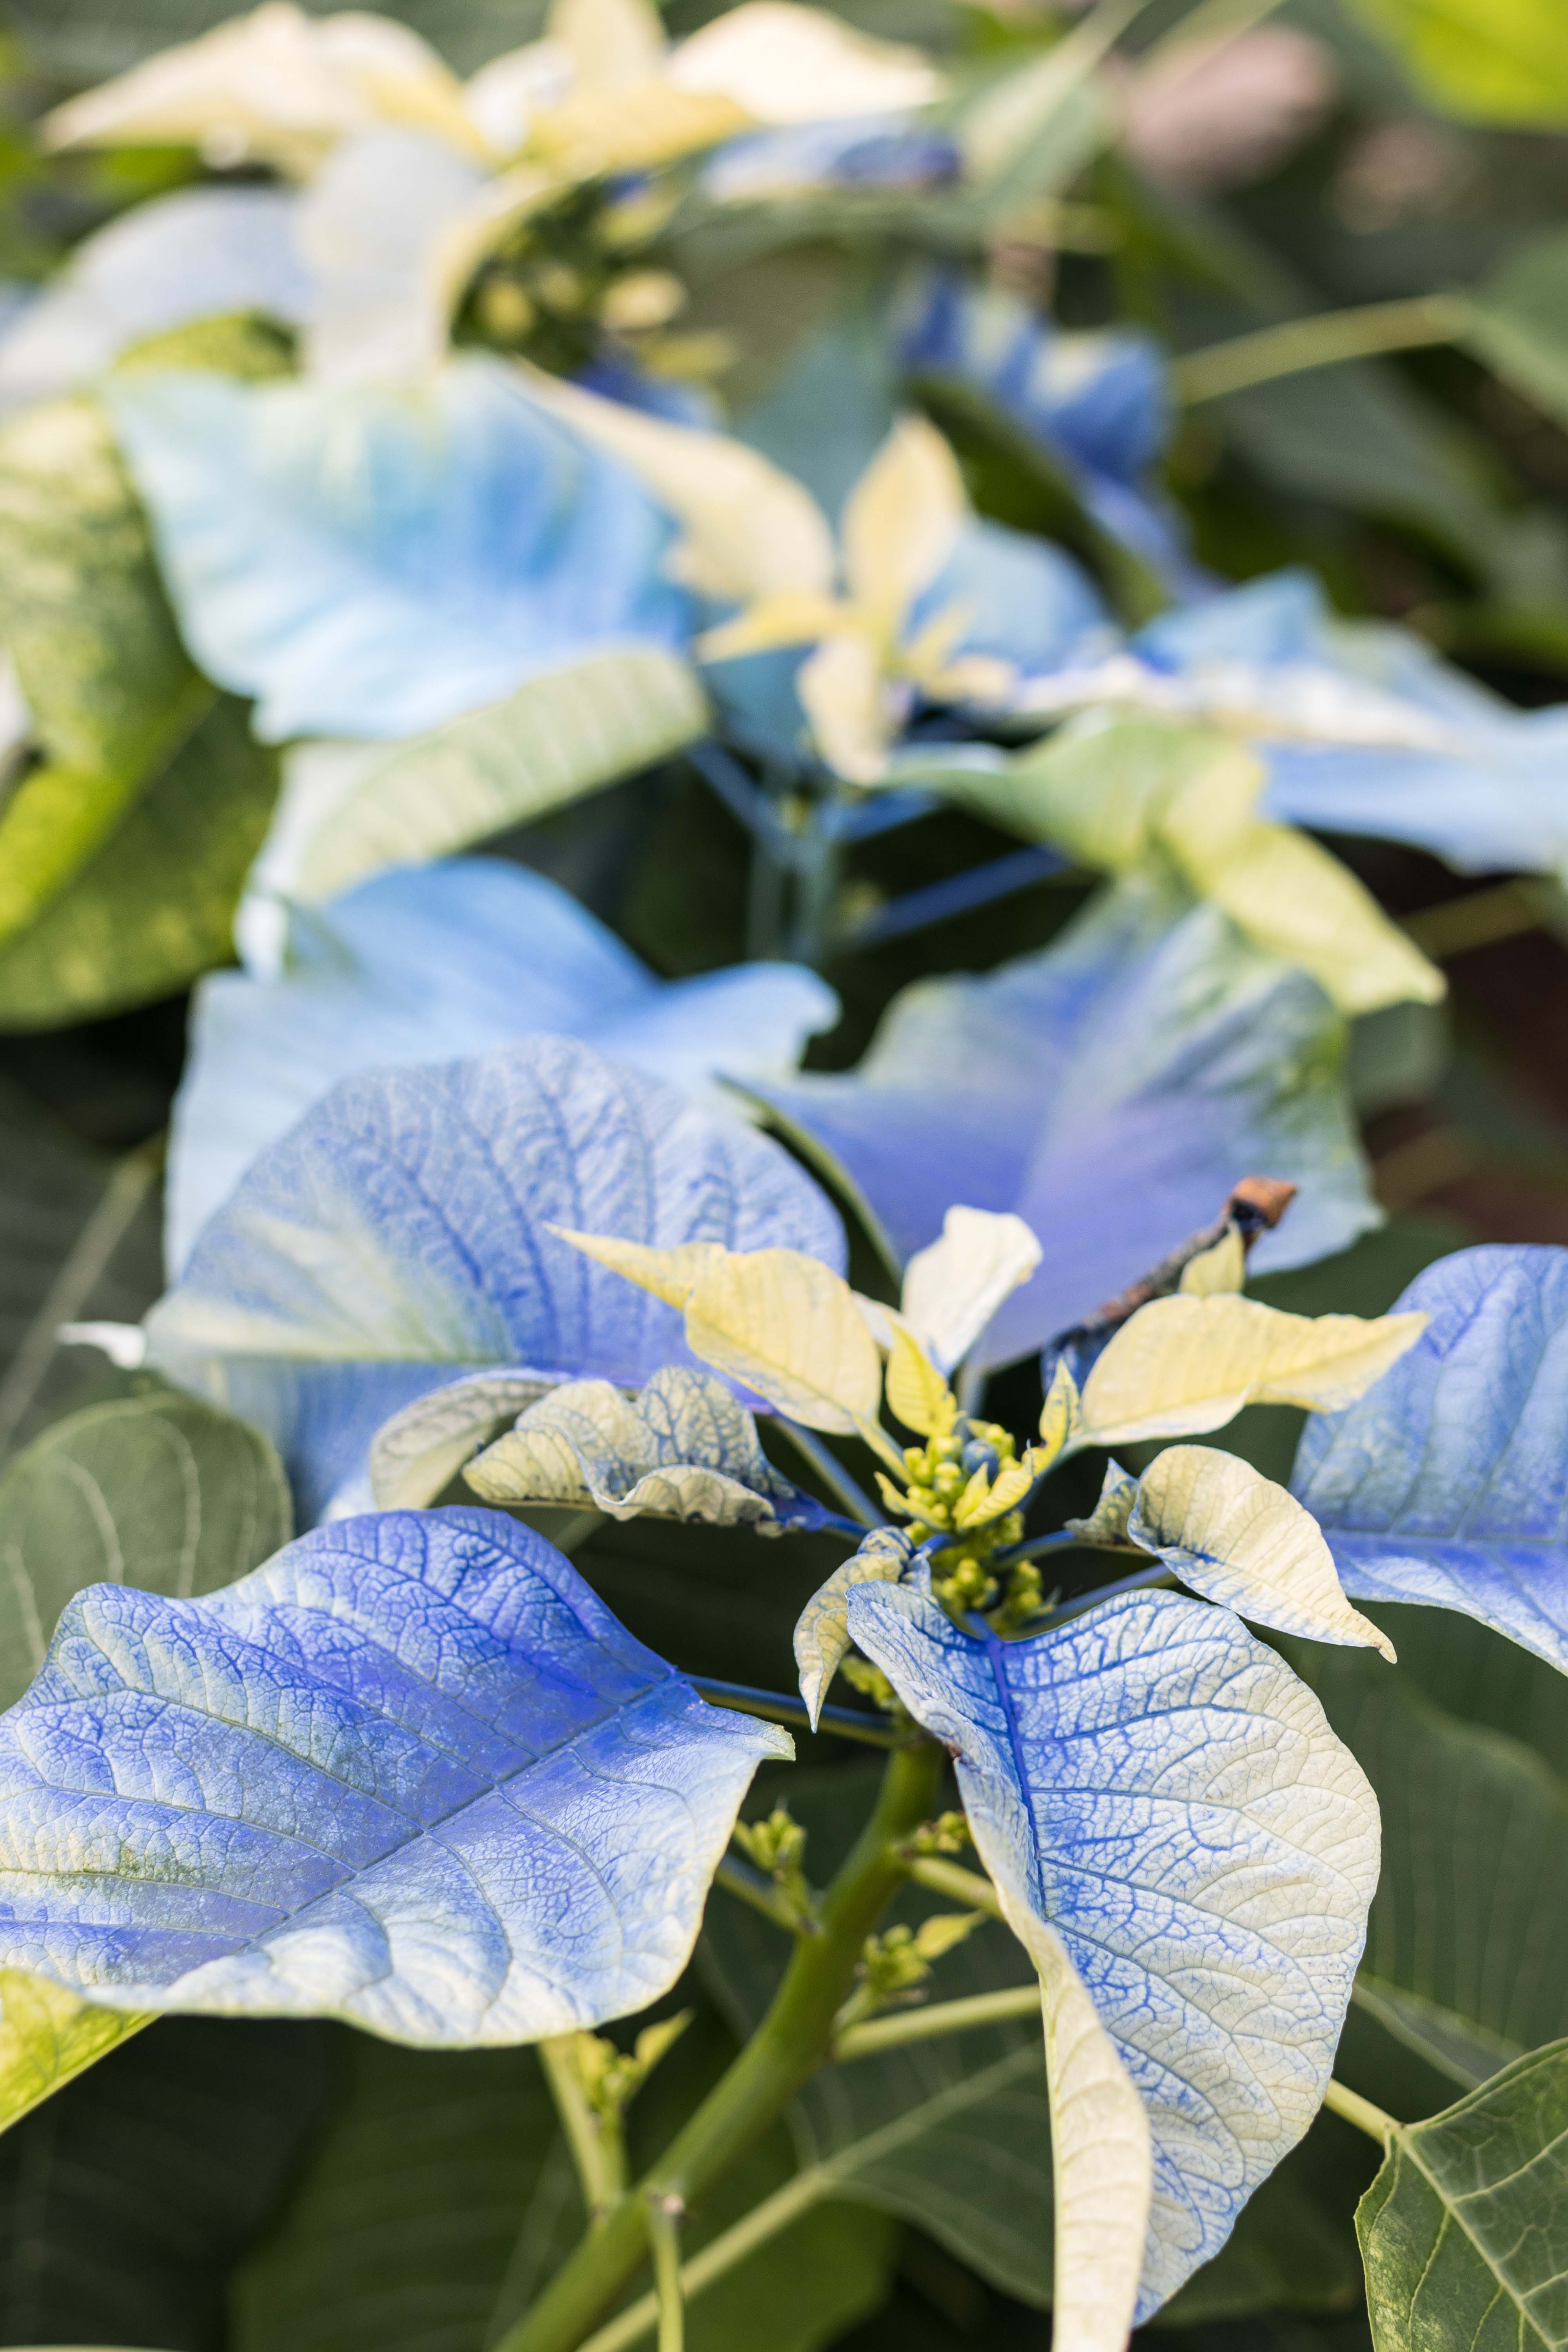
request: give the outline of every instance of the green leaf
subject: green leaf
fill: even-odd
[[[1485,122],[1556,127],[1568,121],[1568,19],[1558,0],[1355,0],[1356,10],[1404,60],[1420,89],[1437,105],[1464,119]]]
[[[1544,2352],[1568,2341],[1568,2042],[1560,2041],[1518,2060],[1478,2091],[1426,2122],[1394,2130],[1382,2170],[1356,2212],[1367,2279],[1368,2314],[1376,2352]]]
[[[121,2342],[205,2352],[224,2343],[227,2274],[274,2212],[333,2090],[342,2042],[334,2028],[317,2024],[183,2019],[161,2021],[133,2038],[0,2138],[0,2207],[26,2223],[0,2236],[0,2343],[102,2346]]]
[[[241,2268],[234,2284],[232,2352],[480,2352],[504,2282],[523,2306],[579,2236],[584,2220],[576,2180],[536,2054],[528,2048],[426,2053],[350,2034],[345,2094],[314,2147],[274,2231]]]
[[[505,828],[538,819],[587,793],[674,753],[704,733],[709,720],[702,691],[690,665],[659,648],[600,652],[528,681],[513,694],[399,746],[309,752],[296,764],[266,867],[269,879],[310,902],[325,900],[385,866],[420,862],[453,852]]]
[[[1447,1714],[1416,1688],[1411,1675],[1342,1653],[1291,1643],[1290,1660],[1317,1692],[1336,1731],[1352,1749],[1377,1792],[1384,1821],[1384,1870],[1371,1912],[1356,2001],[1447,2082],[1469,2089],[1531,2048],[1568,2032],[1568,1981],[1560,1957],[1568,1945],[1568,1783],[1520,1741]],[[1433,1612],[1382,1612],[1405,1623]]]
[[[32,1100],[8,1087],[0,1089],[0,1457],[61,1410],[80,1379],[81,1360],[62,1354],[55,1338],[59,1324],[80,1319],[136,1320],[163,1287],[159,1231],[159,1148],[143,1148],[118,1159],[89,1150],[52,1122]]]
[[[233,917],[246,877],[265,834],[277,788],[277,759],[250,738],[242,704],[220,698],[160,773],[38,918],[0,948],[0,1028],[42,1028],[121,1010],[174,992],[205,970],[230,960]]]
[[[258,1431],[188,1395],[159,1386],[142,1395],[86,1408],[52,1426],[11,1462],[0,1481],[0,1709],[13,1705],[32,1681],[66,1601],[89,1584],[111,1580],[184,1598],[227,1584],[272,1556],[293,1534],[289,1495],[281,1463],[268,1440]]]
[[[7,15],[7,29],[64,80],[85,83],[125,68],[155,51],[191,38],[234,16],[233,0],[136,0],[129,6],[117,0],[17,0]],[[545,11],[540,0],[404,0],[389,13],[429,39],[459,72],[470,73],[499,54],[541,35]],[[316,0],[310,13],[327,13],[328,0]]]
[[[1568,420],[1568,234],[1557,231],[1525,244],[1469,299],[1467,341],[1495,372],[1560,424]],[[1568,21],[1564,24],[1565,55],[1568,58]]]

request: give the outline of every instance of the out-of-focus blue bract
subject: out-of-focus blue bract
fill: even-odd
[[[954,1748],[960,1790],[979,1852],[1007,1905],[1047,1923],[1065,1947],[1144,2105],[1153,2140],[1153,2195],[1138,2316],[1144,2319],[1224,2243],[1246,2199],[1309,2127],[1330,2076],[1378,1874],[1377,1804],[1354,1759],[1331,1732],[1315,1696],[1228,1612],[1168,1594],[1123,1595],[1059,1630],[1016,1643],[970,1638],[911,1580],[854,1584],[846,1594],[849,1632],[926,1728]]]
[[[792,1070],[806,1037],[836,1021],[838,1000],[826,983],[803,967],[759,962],[665,984],[568,893],[542,877],[499,860],[472,858],[391,871],[351,890],[317,913],[294,917],[276,978],[222,971],[202,982],[193,1012],[191,1049],[173,1117],[166,1244],[170,1271],[183,1268],[199,1231],[257,1155],[341,1078],[378,1066],[452,1059],[539,1030],[582,1036],[610,1057],[699,1093],[719,1069],[743,1076]]]
[[[714,1706],[620,1626],[551,1544],[500,1513],[463,1510],[354,1518],[302,1538],[226,1591],[188,1602],[103,1584],[71,1601],[35,1685],[0,1725],[0,1965],[34,1969],[110,2006],[230,2014],[335,2015],[394,2038],[426,2044],[523,2042],[638,2010],[668,1990],[689,1958],[709,1883],[758,1760],[791,1753],[787,1734]]]
[[[222,1402],[271,1433],[291,1472],[303,1520],[362,1504],[369,1442],[394,1411],[468,1371],[518,1367],[551,1379],[601,1378],[635,1388],[668,1361],[692,1363],[677,1311],[586,1258],[547,1229],[556,1224],[664,1247],[714,1241],[732,1249],[795,1248],[842,1268],[845,1241],[837,1214],[816,1185],[771,1140],[567,1037],[534,1036],[468,1060],[367,1073],[341,1083],[257,1160],[202,1234],[182,1277],[148,1317],[149,1360],[181,1383]]]
[[[1462,1251],[1425,1269],[1397,1304],[1432,1317],[1420,1339],[1361,1402],[1336,1414],[1313,1414],[1301,1437],[1291,1488],[1324,1528],[1345,1591],[1358,1600],[1434,1604],[1466,1612],[1568,1673],[1568,1250],[1499,1244]]]
[[[1107,892],[1049,948],[983,977],[920,981],[895,1001],[858,1071],[843,1076],[808,1074],[752,1088],[849,1180],[901,1258],[934,1241],[951,1202],[1018,1213],[1040,1239],[1041,1266],[1002,1307],[976,1352],[987,1366],[1007,1362],[1040,1346],[1139,1276],[1190,1232],[1210,1222],[1239,1176],[1266,1172],[1300,1186],[1292,1215],[1253,1253],[1258,1270],[1303,1264],[1343,1247],[1379,1221],[1339,1077],[1343,1027],[1315,981],[1247,945],[1215,907],[1190,908],[1153,881],[1136,877]]]
[[[215,680],[257,700],[256,730],[270,742],[311,733],[391,740],[437,726],[595,646],[687,642],[689,600],[661,571],[674,527],[626,472],[545,415],[503,362],[477,354],[459,357],[417,386],[245,384],[199,372],[134,374],[105,387],[121,444],[152,520],[164,579],[192,653]]]

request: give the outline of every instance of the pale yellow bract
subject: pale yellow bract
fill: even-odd
[[[1369,1319],[1342,1315],[1310,1318],[1289,1314],[1236,1295],[1178,1296],[1154,1300],[1131,1316],[1108,1344],[1085,1381],[1077,1447],[1198,1433],[1221,1427],[1248,1402],[1293,1404],[1323,1411],[1339,1410],[1362,1396],[1416,1340],[1428,1319],[1420,1313],[1406,1313]]]
[[[900,1308],[907,1322],[936,1367],[947,1373],[969,1352],[1006,1297],[1033,1274],[1042,1256],[1037,1238],[1023,1219],[1011,1213],[992,1213],[957,1204],[947,1211],[941,1237],[910,1258],[904,1275]]]
[[[1134,1540],[1162,1553],[1190,1589],[1254,1622],[1323,1643],[1377,1648],[1391,1664],[1396,1653],[1384,1633],[1352,1607],[1342,1591],[1331,1550],[1316,1521],[1289,1492],[1233,1454],[1203,1446],[1181,1445],[1165,1449],[1143,1475],[1130,1531]]]

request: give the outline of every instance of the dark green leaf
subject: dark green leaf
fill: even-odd
[[[80,1363],[57,1349],[56,1330],[62,1322],[88,1319],[135,1320],[153,1303],[162,1287],[158,1186],[161,1156],[156,1149],[142,1149],[118,1159],[88,1150],[53,1125],[29,1098],[8,1087],[0,1092],[0,1456],[57,1413],[80,1379]]]
[[[335,2028],[312,2024],[185,2019],[159,2021],[0,2138],[0,2206],[15,2221],[0,2236],[0,2339],[10,2344],[146,2344],[175,2352],[226,2352],[225,2301],[227,2273],[269,2218],[330,2095],[340,2046]]]
[[[174,1390],[156,1387],[142,1395],[89,1407],[51,1426],[8,1465],[0,1480],[0,1707],[11,1706],[33,1679],[66,1601],[90,1583],[115,1581],[184,1598],[231,1582],[271,1556],[292,1534],[291,1506],[283,1467],[268,1439],[247,1424]]]
[[[1568,2043],[1561,2041],[1518,2060],[1481,2088],[1425,2123],[1396,2130],[1379,2175],[1357,2212],[1357,2225],[1366,2269],[1369,2314],[1376,2352],[1544,2352],[1568,2342]]]
[[[1468,341],[1501,377],[1559,423],[1568,420],[1568,235],[1557,230],[1518,251],[1469,300]]]
[[[1372,1909],[1356,1999],[1449,2083],[1470,2088],[1529,2049],[1568,2030],[1568,1978],[1561,1960],[1568,1943],[1568,1784],[1519,1741],[1450,1716],[1421,1694],[1411,1676],[1359,1654],[1291,1643],[1291,1660],[1317,1691],[1336,1730],[1355,1753],[1377,1792],[1384,1820],[1384,1871]]]

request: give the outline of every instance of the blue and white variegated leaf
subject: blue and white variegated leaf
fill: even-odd
[[[597,1509],[621,1521],[644,1515],[700,1523],[751,1527],[763,1535],[822,1527],[828,1514],[774,1468],[761,1446],[754,1421],[722,1381],[709,1374],[673,1364],[661,1369],[633,1399],[605,1381],[568,1382],[525,1407],[511,1430],[489,1445],[466,1470],[467,1482],[486,1502]]]
[[[675,528],[629,475],[541,410],[514,373],[494,359],[468,354],[416,386],[242,384],[199,373],[136,374],[107,390],[121,442],[150,514],[165,580],[190,650],[214,679],[257,700],[256,730],[268,741],[316,733],[383,740],[412,735],[490,700],[594,646],[686,643],[689,601],[661,570]]]
[[[1323,2097],[1359,1958],[1380,1859],[1377,1803],[1354,1758],[1331,1732],[1315,1696],[1228,1612],[1166,1593],[1128,1594],[1032,1641],[973,1640],[952,1622],[916,1579],[856,1587],[848,1595],[849,1632],[927,1729],[951,1745],[974,1842],[1009,1912],[1047,1927],[1063,1944],[1142,2099],[1152,2129],[1154,2186],[1138,2315],[1143,2320],[1222,2246],[1245,2200],[1307,2129]]]
[[[1116,631],[1090,578],[1072,557],[1048,542],[978,517],[966,520],[943,567],[911,609],[905,625],[905,637],[913,638],[946,612],[962,614],[964,625],[953,643],[955,656],[982,653],[1013,664],[1025,679],[1091,662],[1112,648]]]
[[[1386,837],[1426,847],[1460,871],[1524,870],[1568,873],[1568,805],[1560,784],[1568,745],[1568,709],[1519,711],[1447,665],[1409,633],[1387,625],[1346,624],[1331,617],[1317,580],[1291,571],[1162,617],[1134,639],[1134,653],[1159,676],[1184,682],[1190,698],[1263,715],[1258,747],[1269,772],[1261,810],[1270,816],[1322,831]]]
[[[0,1965],[29,1969],[114,2009],[343,2018],[395,2040],[451,2045],[527,2042],[639,2010],[668,1989],[689,1960],[710,1880],[758,1760],[791,1752],[777,1728],[707,1705],[679,1675],[628,1635],[551,1544],[501,1514],[465,1510],[360,1517],[306,1537],[226,1591],[189,1602],[107,1584],[70,1602],[34,1685],[0,1725]]]
[[[879,1527],[868,1533],[856,1552],[835,1570],[807,1602],[795,1629],[794,1646],[802,1696],[816,1729],[826,1696],[851,1645],[847,1599],[852,1587],[868,1582],[897,1582],[903,1577],[915,1554],[911,1538],[893,1527]]]
[[[443,1060],[484,1050],[532,1030],[581,1035],[612,1057],[664,1078],[685,1092],[702,1092],[719,1069],[747,1075],[793,1070],[806,1036],[837,1020],[837,998],[815,974],[797,965],[753,964],[665,984],[568,893],[546,878],[500,860],[472,858],[391,871],[352,890],[315,915],[296,915],[280,970],[269,977],[231,971],[208,976],[195,994],[189,1055],[173,1115],[166,1233],[166,1262],[178,1272],[202,1227],[255,1157],[340,1079],[375,1066]]]
[[[1261,1170],[1300,1187],[1293,1215],[1256,1244],[1258,1271],[1311,1262],[1379,1223],[1341,1078],[1343,1025],[1314,981],[1247,944],[1215,907],[1189,908],[1146,876],[1110,888],[1050,947],[982,977],[920,981],[895,1000],[859,1069],[848,1075],[806,1075],[750,1087],[858,1195],[899,1261],[935,1240],[951,1202],[1017,1213],[1041,1240],[1042,1264],[1004,1303],[975,1353],[985,1366],[1011,1361],[1074,1325],[1212,1217],[1239,1175]]]
[[[758,203],[828,191],[858,190],[879,193],[917,191],[946,185],[958,179],[962,167],[958,147],[942,129],[910,117],[885,114],[796,124],[751,132],[725,143],[703,164],[699,182],[702,194],[719,203]]]
[[[1300,1440],[1291,1489],[1323,1528],[1346,1591],[1360,1600],[1439,1605],[1468,1614],[1568,1673],[1568,1250],[1498,1244],[1462,1251],[1425,1269],[1397,1303],[1432,1318],[1415,1344],[1360,1402],[1337,1413],[1311,1415]]]
[[[310,306],[312,282],[296,240],[297,199],[287,190],[259,186],[185,188],[134,207],[78,245],[56,278],[26,305],[0,338],[0,412],[67,392],[93,379],[132,344],[202,319],[244,311],[258,311],[288,326],[301,323]]]
[[[773,1142],[569,1038],[534,1036],[467,1060],[367,1073],[341,1083],[257,1160],[203,1232],[181,1277],[148,1318],[149,1361],[269,1431],[291,1470],[303,1519],[368,1498],[367,1451],[378,1427],[404,1405],[466,1372],[498,1369],[637,1386],[666,1361],[691,1362],[679,1313],[558,1240],[552,1225],[610,1234],[658,1248],[706,1241],[743,1251],[778,1245],[844,1265],[843,1229],[823,1192]]]

